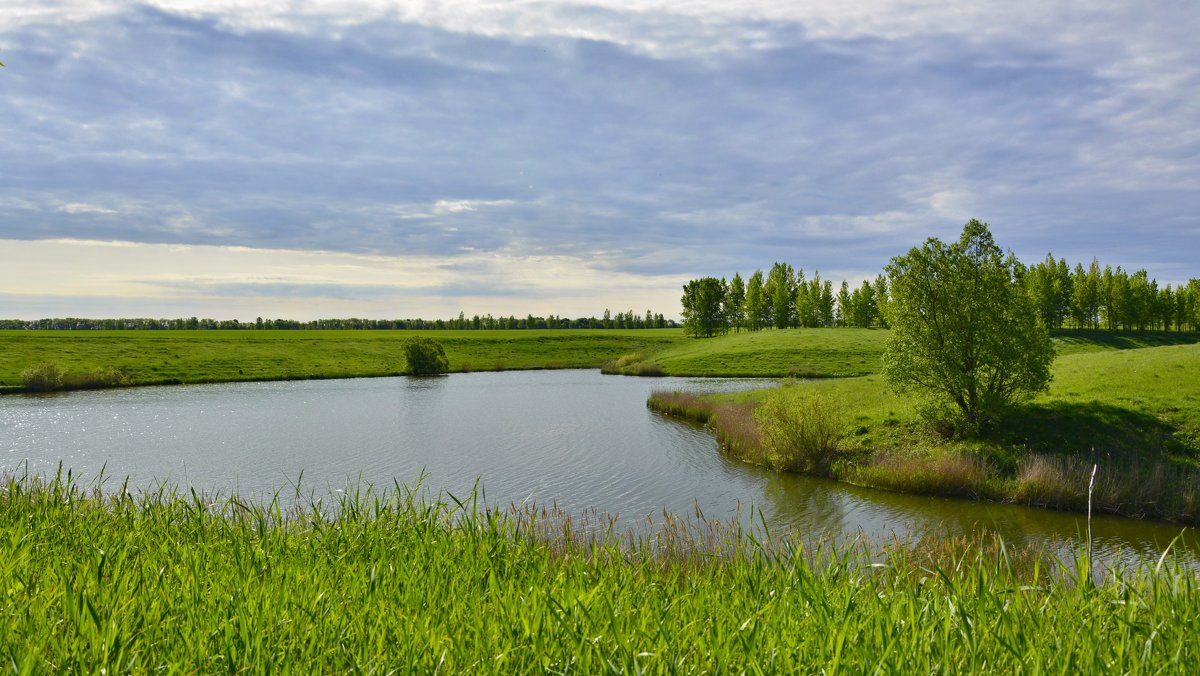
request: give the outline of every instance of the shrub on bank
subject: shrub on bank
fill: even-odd
[[[414,337],[405,341],[404,348],[409,375],[434,375],[447,373],[449,369],[448,359],[441,344],[429,338],[421,337]]]
[[[775,468],[824,475],[829,475],[832,464],[839,452],[847,427],[844,407],[839,400],[819,394],[805,387],[783,387],[769,392],[754,414],[760,430],[767,463]]]
[[[63,384],[63,374],[59,367],[54,362],[43,362],[35,366],[25,369],[21,375],[22,383],[26,390],[34,392],[45,392],[61,389]]]

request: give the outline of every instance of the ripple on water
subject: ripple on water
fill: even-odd
[[[938,529],[959,535],[992,528],[1012,542],[1073,542],[1085,528],[1078,516],[1010,506],[928,498],[873,491],[815,479],[775,473],[733,461],[719,453],[712,437],[698,426],[665,418],[646,409],[645,400],[653,389],[708,391],[762,387],[766,382],[649,379],[603,376],[591,371],[539,371],[456,375],[423,379],[397,378],[230,384],[81,392],[45,397],[5,396],[0,407],[0,445],[11,470],[24,460],[32,473],[53,474],[59,462],[86,480],[104,467],[105,475],[146,487],[167,481],[204,491],[261,495],[288,488],[303,474],[303,485],[320,493],[336,490],[360,480],[386,489],[396,481],[410,486],[424,473],[427,487],[434,495],[445,489],[462,495],[480,480],[492,505],[529,502],[640,518],[667,510],[688,514],[697,502],[709,518],[750,517],[752,506],[772,528],[793,527],[804,533],[863,533],[877,541]],[[1153,558],[1180,532],[1176,527],[1099,516],[1094,523],[1096,549],[1115,559]]]

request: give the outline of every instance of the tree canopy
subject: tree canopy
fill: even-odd
[[[1054,347],[1025,286],[1025,268],[1010,251],[1006,256],[996,244],[986,224],[973,219],[965,225],[959,241],[949,244],[931,237],[923,245],[893,259],[887,267],[890,294],[888,318],[892,328],[885,347],[883,377],[897,391],[918,393],[926,398],[926,411],[938,420],[953,422],[955,429],[969,433],[993,423],[1008,405],[1048,388]]]
[[[685,332],[696,337],[710,337],[727,329],[727,318],[725,310],[727,291],[727,285],[724,280],[711,277],[707,277],[696,280],[692,280],[683,287],[684,293],[682,300],[682,315]]]

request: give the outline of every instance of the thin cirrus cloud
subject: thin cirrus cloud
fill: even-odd
[[[588,295],[565,284],[556,313],[585,314],[665,299],[657,309],[673,315],[681,278],[764,268],[776,259],[853,278],[873,276],[889,258],[931,235],[950,237],[972,216],[989,220],[1000,242],[1028,260],[1046,253],[1148,269],[1166,283],[1198,275],[1186,252],[1200,250],[1200,130],[1200,50],[1190,38],[1200,22],[1188,4],[1098,3],[752,3],[640,1],[391,3],[383,1],[260,3],[175,1],[132,6],[112,1],[17,4],[0,30],[0,110],[0,238],[15,241],[100,241],[341,253],[467,262],[490,255],[520,267],[532,255],[581,261],[597,272]],[[455,312],[470,298],[478,312],[517,313],[555,301],[549,280],[523,285],[450,271],[438,290],[406,290],[396,303]],[[298,299],[304,295],[347,301],[388,295],[368,284],[333,287],[243,277],[257,290],[198,285],[214,298]],[[37,305],[32,292],[2,303],[27,314]],[[382,304],[365,308],[389,316],[417,313]]]

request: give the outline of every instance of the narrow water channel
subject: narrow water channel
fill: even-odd
[[[369,482],[382,489],[423,479],[426,489],[465,494],[480,480],[489,505],[552,504],[569,513],[592,509],[630,519],[689,513],[697,503],[709,519],[727,519],[756,510],[772,529],[793,528],[811,536],[865,535],[875,541],[937,533],[966,534],[988,529],[1000,532],[1008,542],[1068,546],[1088,527],[1083,516],[1029,508],[896,494],[764,470],[724,458],[705,429],[649,412],[644,401],[654,388],[701,390],[762,387],[764,382],[606,377],[594,371],[530,371],[464,374],[428,379],[392,378],[157,387],[0,398],[0,470],[52,475],[60,464],[86,483],[102,470],[111,489],[128,477],[132,486],[147,488],[166,482],[175,486],[262,499],[279,490],[286,495],[302,476],[302,488],[324,494]],[[1154,559],[1183,529],[1172,525],[1101,516],[1092,521],[1096,550],[1112,560]]]

